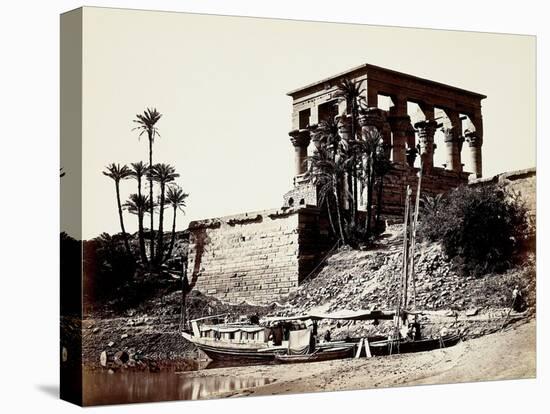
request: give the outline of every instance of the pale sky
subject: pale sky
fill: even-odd
[[[292,185],[294,152],[288,136],[291,125],[291,99],[286,92],[364,63],[368,63],[430,79],[487,95],[483,102],[484,132],[483,159],[484,176],[535,166],[535,37],[262,19],[196,15],[176,13],[86,8],[84,14],[83,57],[83,238],[92,238],[103,232],[114,233],[120,231],[112,181],[100,174],[106,164],[113,162],[128,163],[148,159],[147,138],[138,139],[131,120],[148,106],[155,107],[164,115],[157,125],[161,136],[154,144],[154,162],[172,163],[181,175],[178,182],[190,195],[185,217],[180,215],[178,229],[185,229],[191,220],[278,207],[282,206],[282,196]],[[124,197],[135,191],[135,181],[125,181],[121,188]],[[125,214],[127,231],[137,231],[136,217]],[[443,144],[435,154],[436,165],[443,161]],[[167,211],[165,228],[171,226],[171,213]],[[467,144],[462,159],[467,159]]]

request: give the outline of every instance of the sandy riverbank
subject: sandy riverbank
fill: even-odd
[[[306,392],[363,389],[397,386],[527,378],[534,378],[536,374],[536,324],[533,320],[525,324],[509,328],[505,331],[463,342],[451,348],[413,354],[398,355],[368,359],[363,358],[302,364],[237,367],[213,369],[179,374],[194,378],[208,376],[218,376],[269,378],[275,381],[267,385],[225,394],[216,395],[222,397],[253,395],[268,395]]]

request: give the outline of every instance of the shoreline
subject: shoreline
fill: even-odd
[[[266,365],[208,369],[197,371],[188,371],[176,374],[189,379],[209,377],[264,378],[273,381],[266,385],[214,395],[212,398],[222,398],[252,395],[271,395],[312,392],[382,388],[399,386],[443,384],[514,379],[527,379],[536,377],[536,323],[534,319],[523,324],[510,327],[503,331],[462,342],[453,347],[419,353],[395,355],[386,357],[351,359],[309,363],[293,364],[291,370],[289,365]]]

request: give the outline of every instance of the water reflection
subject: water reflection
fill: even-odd
[[[177,374],[173,372],[161,372],[157,373],[141,372],[119,372],[112,374],[102,371],[94,371],[84,373],[84,405],[117,404],[121,403],[148,402],[170,400],[191,400],[211,398],[219,394],[239,390],[266,385],[272,381],[264,378],[212,377],[191,377],[187,374]]]

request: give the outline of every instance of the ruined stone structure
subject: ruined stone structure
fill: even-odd
[[[536,219],[536,168],[526,169],[506,172],[490,177],[482,178],[470,181],[469,185],[476,187],[498,184],[506,187],[513,192],[520,195],[522,200],[525,204],[526,209],[532,223],[534,226]]]
[[[402,218],[405,188],[416,185],[418,169],[415,165],[416,154],[420,154],[423,167],[423,194],[441,193],[468,182],[468,176],[482,177],[482,161],[481,152],[483,137],[481,101],[485,96],[439,83],[367,64],[338,75],[290,92],[293,102],[291,141],[295,155],[295,175],[293,187],[283,198],[283,208],[192,222],[190,226],[190,241],[188,273],[192,286],[202,292],[232,303],[247,301],[255,303],[269,303],[292,291],[304,278],[308,277],[334,243],[329,234],[329,224],[318,207],[318,192],[306,176],[307,158],[315,149],[316,142],[312,142],[312,130],[320,121],[332,118],[339,119],[339,131],[343,141],[352,139],[350,120],[346,115],[345,103],[335,97],[338,82],[346,78],[362,84],[368,108],[359,120],[361,128],[375,127],[381,134],[385,145],[391,152],[392,170],[385,178],[381,212],[388,218]],[[444,133],[446,161],[444,168],[434,166],[434,136],[438,128]],[[468,144],[473,169],[471,173],[463,171],[462,157],[464,141]],[[378,107],[379,96],[388,96],[393,105],[386,110]],[[419,112],[409,115],[407,102],[418,104]]]
[[[368,108],[359,120],[361,128],[375,127],[381,134],[385,145],[390,150],[393,169],[385,179],[385,188],[382,201],[382,213],[389,217],[401,217],[404,200],[404,190],[407,184],[416,185],[418,169],[415,165],[416,155],[420,154],[423,167],[423,194],[434,194],[444,192],[467,182],[469,175],[478,178],[482,176],[482,153],[483,133],[481,101],[486,96],[451,86],[371,65],[366,64],[330,78],[325,79],[288,93],[293,99],[291,142],[295,151],[295,171],[294,188],[284,196],[285,205],[306,204],[316,205],[316,191],[304,176],[306,166],[304,159],[315,150],[311,132],[319,122],[332,118],[338,119],[342,140],[351,140],[350,118],[346,114],[346,103],[336,97],[338,83],[345,79],[360,82],[365,94],[365,100]],[[446,162],[443,168],[434,166],[434,135],[439,128],[444,135]],[[468,143],[468,154],[473,171],[464,172],[462,160],[464,142]],[[392,104],[387,111],[378,107],[379,96],[388,97]],[[408,103],[415,103],[419,109],[416,113],[409,114]]]
[[[189,252],[188,273],[194,287],[202,292],[232,303],[247,301],[254,303],[264,303],[272,301],[296,288],[301,281],[310,274],[328,247],[328,224],[324,222],[316,207],[303,207],[262,211],[206,220],[197,221],[190,223],[191,240]]]

